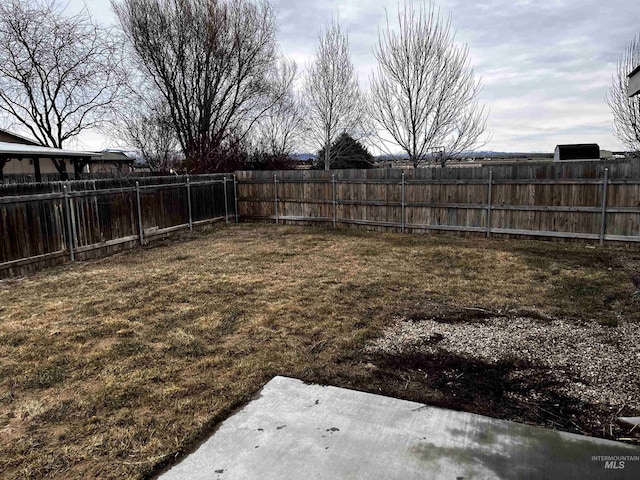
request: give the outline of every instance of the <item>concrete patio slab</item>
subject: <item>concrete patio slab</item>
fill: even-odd
[[[436,479],[459,480],[482,479],[640,479],[640,447],[504,421],[473,414],[431,407],[422,404],[333,387],[306,384],[298,380],[275,376],[262,390],[259,396],[222,423],[218,430],[192,454],[160,476],[161,480],[236,479]]]

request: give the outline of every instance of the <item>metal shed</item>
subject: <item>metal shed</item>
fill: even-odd
[[[572,160],[600,160],[600,149],[598,144],[567,144],[565,145],[556,145],[554,152],[554,162]]]

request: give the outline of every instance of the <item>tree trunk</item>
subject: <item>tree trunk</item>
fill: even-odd
[[[52,159],[54,165],[58,171],[61,180],[64,181],[69,180],[69,177],[66,168],[66,163],[65,159]]]
[[[38,183],[42,182],[42,179],[40,165],[40,158],[35,156],[32,160],[34,169],[35,179]]]
[[[331,149],[330,142],[329,143],[328,139],[325,147],[325,151],[324,166],[325,171],[329,171],[330,169],[330,147]]]
[[[81,159],[73,160],[75,179],[80,179],[83,172],[84,167],[88,164],[88,160],[83,158]]]

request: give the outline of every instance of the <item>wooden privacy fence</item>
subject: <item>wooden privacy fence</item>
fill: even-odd
[[[67,171],[68,181],[98,180],[113,179],[116,175],[120,178],[132,178],[149,177],[155,175],[151,172],[133,172],[111,173],[104,173],[100,172],[87,174],[87,173],[76,174],[72,171]],[[31,174],[15,174],[5,173],[3,176],[3,184],[8,185],[30,183],[39,183],[60,182],[60,173],[40,173],[41,182],[36,182],[35,175]]]
[[[11,185],[12,191],[0,188],[0,278],[24,274],[42,267],[80,258],[97,257],[144,242],[151,237],[186,228],[192,229],[194,225],[237,218],[235,187],[235,176],[231,174],[188,177],[151,178],[107,181],[59,182],[53,184]],[[31,194],[14,195],[21,189]]]
[[[335,171],[237,172],[239,215],[242,219],[269,220],[279,223],[322,223],[334,225],[364,225],[371,228],[388,229],[404,232],[435,231],[479,232],[489,237],[493,234],[605,241],[640,242],[640,169],[636,163],[582,163],[513,165],[488,168],[438,168],[411,170],[349,170]]]

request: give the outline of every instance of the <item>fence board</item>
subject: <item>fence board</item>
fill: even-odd
[[[278,220],[288,223],[303,223],[326,222],[335,218],[337,224],[372,226],[394,230],[406,226],[407,231],[446,231],[479,232],[532,237],[591,240],[601,238],[604,171],[608,168],[604,240],[636,242],[640,235],[640,164],[626,161],[604,162],[568,162],[561,164],[540,164],[508,165],[489,168],[443,168],[366,170],[260,172],[237,172],[239,214],[242,219],[276,220],[275,206],[274,174],[278,182]],[[403,207],[402,189],[402,174],[405,178]],[[332,187],[332,178],[335,178],[335,200]],[[487,225],[490,210],[491,225]]]
[[[69,229],[72,235],[74,252],[79,259],[99,257],[140,243],[139,223],[135,179],[108,179],[56,183],[0,186],[0,213],[0,278],[26,274],[47,266],[69,261],[70,255]],[[232,175],[227,175],[226,209],[223,175],[204,175],[191,178],[191,213],[187,200],[186,177],[149,177],[137,179],[141,185],[141,218],[143,227],[150,237],[186,228],[189,224],[190,212],[194,223],[198,225],[225,219],[225,214],[235,215],[235,200]],[[67,187],[70,217],[67,218],[66,200],[62,192]]]

